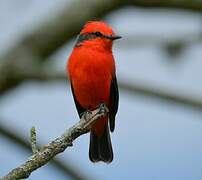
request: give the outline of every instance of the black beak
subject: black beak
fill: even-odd
[[[109,35],[111,36],[107,36],[105,37],[111,40],[114,40],[122,38],[121,36],[115,35]]]

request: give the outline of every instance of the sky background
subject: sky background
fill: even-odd
[[[79,138],[74,142],[74,146],[58,156],[61,160],[70,164],[93,179],[108,180],[126,178],[144,180],[180,180],[202,180],[202,112],[186,107],[137,95],[132,95],[120,90],[120,99],[119,110],[117,115],[115,131],[112,135],[112,140],[114,152],[114,161],[110,164],[92,164],[88,158],[88,147],[89,135],[85,135]],[[164,49],[157,44],[141,45],[135,41],[135,37],[155,36],[168,40],[172,38],[185,37],[190,34],[199,33],[202,29],[201,15],[197,14],[174,10],[149,10],[127,7],[108,15],[104,20],[108,22],[123,39],[114,44],[114,55],[116,59],[118,80],[123,80],[132,83],[138,82],[153,87],[194,97],[202,100],[201,68],[202,64],[202,43],[197,43],[186,48],[184,52],[175,58],[168,55]],[[44,144],[58,136],[67,128],[74,124],[78,118],[69,85],[63,81],[51,83],[40,83],[34,82],[24,83],[16,89],[0,99],[0,115],[5,125],[28,138],[30,128],[34,125],[37,130],[37,140]],[[24,1],[0,0],[0,21],[2,25],[0,36],[0,53],[13,46],[25,34],[50,17],[53,13],[57,13],[67,2],[63,0],[50,1],[46,0]],[[13,144],[7,139],[0,136],[0,163],[0,177],[4,175],[10,170],[25,161],[30,154]],[[65,73],[66,60],[72,50],[75,39],[63,47],[51,57],[60,71]],[[50,179],[67,179],[49,164],[32,173],[29,179]]]

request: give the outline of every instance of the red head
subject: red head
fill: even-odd
[[[93,48],[98,49],[104,49],[111,50],[113,40],[121,38],[120,36],[115,35],[115,34],[110,26],[105,23],[101,21],[90,21],[86,23],[80,33],[76,44],[76,47],[80,47],[81,46]]]

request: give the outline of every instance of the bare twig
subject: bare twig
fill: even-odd
[[[25,163],[18,167],[14,169],[5,176],[4,175],[3,180],[10,180],[17,179],[28,178],[33,171],[44,165],[50,161],[53,157],[60,153],[64,151],[67,147],[72,146],[72,142],[81,135],[87,133],[89,130],[90,126],[94,123],[100,118],[104,116],[108,113],[108,111],[107,107],[103,104],[101,104],[100,107],[84,116],[80,119],[79,123],[76,124],[67,130],[59,137],[54,140],[48,144],[42,147],[40,151],[32,155]]]
[[[33,126],[30,131],[30,138],[32,151],[34,154],[38,152],[40,150],[37,149],[36,140],[36,130],[34,126]]]
[[[61,173],[68,177],[69,177],[72,179],[81,180],[85,180],[90,179],[89,176],[85,175],[87,174],[85,172],[84,174],[80,168],[79,170],[74,168],[69,164],[68,164],[63,161],[62,161],[56,157],[50,161],[50,164],[57,170]],[[31,149],[30,148],[30,142],[28,142],[25,138],[21,136],[17,133],[16,133],[9,127],[6,126],[2,123],[0,123],[0,134],[7,138],[12,142],[19,146],[30,153]]]

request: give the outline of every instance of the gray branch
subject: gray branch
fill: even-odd
[[[32,127],[30,131],[30,135],[31,147],[32,151],[34,154],[38,152],[39,151],[36,144],[36,131],[35,127]]]
[[[127,92],[133,95],[138,94],[144,96],[145,96],[167,102],[174,103],[192,108],[197,109],[201,111],[202,107],[202,99],[201,99],[196,96],[189,94],[173,91],[169,90],[164,88],[164,89],[156,87],[149,86],[142,83],[134,82],[130,83],[126,81],[122,80],[119,80],[118,83],[119,88],[123,90],[125,92]],[[53,71],[47,71],[45,69],[41,70],[40,74],[36,73],[33,71],[29,74],[27,74],[27,78],[38,81],[38,82],[43,81],[48,81],[65,80],[63,81],[70,83],[65,74],[59,72]]]
[[[81,169],[76,169],[71,166],[70,163],[68,164],[61,160],[57,158],[53,158],[50,162],[51,165],[57,170],[61,173],[68,177],[73,178],[71,179],[81,180],[85,180],[90,179],[88,175],[87,177],[86,173],[83,173]],[[19,146],[30,153],[31,152],[30,143],[23,137],[18,133],[17,133],[11,129],[10,129],[9,125],[8,127],[6,126],[2,123],[0,123],[0,134],[11,141],[13,143]],[[90,176],[91,178],[91,175]]]
[[[53,157],[62,152],[68,147],[72,146],[73,141],[80,136],[85,133],[89,132],[89,129],[93,123],[94,123],[99,119],[104,116],[108,113],[108,111],[107,107],[103,104],[101,104],[100,107],[93,111],[89,113],[89,112],[84,115],[83,116],[78,123],[73,126],[67,130],[59,137],[54,140],[48,144],[42,147],[40,151],[37,152],[30,157],[29,157],[27,161],[18,167],[14,169],[1,179],[6,180],[13,180],[17,179],[28,178],[32,172],[49,162]]]

